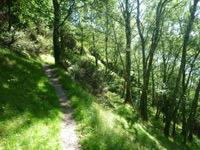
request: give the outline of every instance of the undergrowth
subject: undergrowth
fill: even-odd
[[[61,114],[60,107],[55,91],[49,82],[47,78],[42,70],[41,63],[36,61],[19,56],[11,52],[7,49],[0,48],[0,149],[5,150],[30,150],[47,149],[52,150],[61,148],[60,129],[60,125],[62,116]]]
[[[135,110],[128,104],[124,105],[122,100],[117,94],[107,91],[103,97],[97,98],[93,96],[86,90],[80,87],[85,86],[73,80],[70,74],[63,69],[56,66],[55,71],[59,77],[60,82],[65,90],[67,91],[67,95],[71,100],[71,104],[74,108],[73,114],[75,115],[75,118],[78,123],[78,127],[77,129],[80,137],[80,141],[83,150],[130,150],[135,149],[142,150],[150,149],[154,150],[159,149],[165,150],[178,149],[182,150],[195,149],[199,149],[200,145],[199,141],[195,136],[194,143],[187,143],[187,145],[182,144],[183,139],[181,135],[177,133],[175,138],[170,137],[168,138],[164,136],[162,132],[163,128],[162,122],[158,123],[155,119],[152,109],[149,117],[150,117],[148,122],[144,122],[138,118],[140,118],[138,112],[139,112],[136,108]]]

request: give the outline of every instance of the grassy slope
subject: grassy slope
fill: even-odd
[[[53,150],[54,149],[60,149],[60,135],[59,137],[60,129],[61,115],[59,103],[57,99],[56,94],[42,70],[41,64],[35,61],[26,59],[19,56],[10,52],[6,49],[0,48],[0,150],[3,149],[7,150],[22,149],[30,150],[47,149]]]
[[[74,114],[77,121],[79,125],[78,128],[81,138],[80,142],[82,143],[82,149],[88,150],[126,150],[139,149],[137,150],[145,149],[143,150],[150,149],[165,149],[170,150],[174,149],[187,150],[191,149],[195,150],[200,148],[200,141],[195,137],[193,143],[187,143],[187,145],[183,145],[182,142],[183,140],[181,134],[176,134],[176,137],[174,139],[171,137],[167,138],[162,134],[163,126],[161,120],[159,124],[155,119],[153,112],[149,115],[151,121],[142,123],[137,112],[132,109],[129,105],[124,105],[121,98],[114,93],[108,92],[106,94],[106,100],[98,100],[87,92],[86,90],[82,89],[80,85],[73,80],[69,74],[60,68],[54,68],[59,77],[62,85],[65,90],[67,90],[67,96],[72,100],[71,104],[73,105],[74,109]],[[101,102],[104,101],[104,103]]]

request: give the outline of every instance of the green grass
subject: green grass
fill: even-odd
[[[49,82],[42,70],[40,63],[34,60],[26,59],[11,52],[7,49],[0,48],[0,150],[38,150],[47,149],[52,150],[61,148],[60,129],[60,125],[62,118],[60,107],[55,91]]]
[[[55,71],[59,77],[61,83],[63,87],[67,92],[67,96],[71,99],[71,103],[74,108],[73,113],[78,123],[78,132],[80,137],[80,141],[83,150],[133,150],[173,150],[173,149],[180,150],[196,150],[200,149],[200,140],[195,137],[193,143],[187,143],[187,145],[182,144],[183,138],[178,132],[174,138],[170,137],[168,138],[163,135],[163,125],[162,121],[156,121],[154,115],[154,110],[150,110],[149,121],[144,123],[139,116],[138,110],[134,110],[129,104],[124,105],[122,100],[117,94],[110,92],[105,93],[103,98],[97,98],[88,93],[85,89],[81,88],[81,85],[73,80],[69,74],[60,68],[54,68]]]

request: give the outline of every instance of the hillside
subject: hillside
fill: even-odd
[[[200,144],[200,23],[200,0],[86,0],[28,0],[0,0],[0,150],[52,149],[99,150],[122,150],[143,149],[172,150],[176,149],[185,150],[200,150]]]
[[[161,117],[157,121],[155,115],[156,111],[155,107],[150,109],[150,117],[149,121],[145,122],[140,118],[139,111],[137,108],[133,109],[133,107],[129,104],[124,105],[123,100],[119,95],[113,92],[109,91],[100,96],[95,96],[91,94],[91,90],[86,88],[85,83],[75,81],[71,75],[62,68],[57,67],[53,70],[55,70],[63,87],[67,92],[67,96],[71,99],[71,103],[74,109],[73,113],[78,123],[78,133],[80,137],[80,142],[82,146],[82,149],[86,150],[90,149],[91,150],[125,150],[136,149],[140,150],[142,149],[147,150],[145,149],[169,150],[173,149],[182,150],[196,150],[200,148],[200,141],[196,136],[192,143],[183,144],[183,136],[179,133],[181,129],[178,125],[177,129],[177,134],[173,137],[168,137],[164,136],[162,132],[164,125]]]
[[[24,149],[28,150],[39,149],[60,149],[61,143],[60,135],[61,112],[59,103],[54,90],[41,68],[42,64],[37,61],[20,56],[11,51],[7,48],[0,48],[0,149],[3,150]]]

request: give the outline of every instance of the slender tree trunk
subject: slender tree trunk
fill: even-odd
[[[83,44],[84,40],[84,34],[83,27],[81,27],[81,48],[80,55],[84,55],[83,54],[84,49],[83,51],[84,47],[83,49],[84,46],[84,42]]]
[[[141,87],[140,82],[140,72],[138,67],[138,82],[137,80],[138,84],[138,99],[140,99],[140,85]]]
[[[154,76],[154,71],[152,69],[152,102],[151,106],[155,106],[155,89]]]
[[[164,69],[163,74],[163,84],[164,84],[162,88],[162,89],[166,91],[167,76],[167,71],[166,60],[164,52],[163,53],[163,65]],[[167,98],[167,94],[166,96],[167,92],[164,92],[163,95],[164,110],[164,112],[165,117],[168,116],[168,112],[169,102]]]
[[[186,127],[186,115],[185,117],[186,109],[185,107],[186,103],[186,90],[188,86],[190,80],[191,74],[193,70],[194,64],[196,60],[197,57],[199,56],[200,52],[199,50],[198,52],[195,56],[192,62],[190,71],[188,76],[186,84],[184,80],[185,80],[185,70],[183,73],[183,78],[182,82],[183,86],[182,84],[183,88],[182,93],[182,98],[181,96],[182,100],[182,134],[185,135]]]
[[[60,61],[60,57],[61,51],[59,39],[59,29],[60,13],[60,5],[59,5],[57,0],[53,0],[54,10],[54,25],[53,36],[53,40],[54,52],[55,64],[59,65],[61,63]]]
[[[172,136],[175,136],[176,132],[176,117],[174,117],[173,121],[173,125]]]
[[[125,29],[126,27],[126,92],[125,103],[130,102],[131,102],[131,82],[130,78],[131,64],[131,34],[130,19],[131,14],[129,8],[130,10],[129,1],[130,0],[126,0],[126,17],[125,19],[126,25]]]
[[[60,40],[60,57],[63,57],[64,49],[65,45],[64,40],[64,33],[63,35],[64,31],[63,27],[61,27],[60,38],[61,42]]]
[[[106,28],[105,41],[105,48],[106,62],[106,73],[108,70],[108,8],[107,7],[109,6],[106,5]]]
[[[196,89],[196,90],[193,102],[192,101],[192,106],[190,110],[190,114],[188,119],[187,122],[186,128],[184,136],[184,143],[186,143],[188,131],[190,131],[189,139],[187,140],[192,141],[192,137],[194,125],[195,118],[196,112],[198,106],[198,102],[200,90],[200,81],[199,79],[198,85]]]
[[[8,30],[10,33],[12,24],[11,13],[11,0],[7,0],[8,10]]]
[[[140,106],[141,112],[142,117],[143,115],[142,116],[143,112],[144,104],[145,102],[143,101],[144,97],[143,99],[144,95],[144,91],[146,90],[145,83],[146,85],[145,81],[146,83],[146,64],[145,49],[145,42],[143,34],[141,30],[140,23],[140,17],[139,19],[140,15],[140,4],[139,0],[137,0],[137,17],[136,21],[137,23],[137,27],[141,41],[142,49],[142,54],[143,70],[143,84],[142,93]]]
[[[194,128],[193,125],[190,129],[189,136],[188,137],[188,141],[191,142],[193,141],[193,132]]]
[[[186,91],[185,87],[183,87],[183,91],[181,92],[183,92],[182,99],[182,134],[184,135],[185,134],[186,126],[186,115],[185,117],[186,111],[185,105],[186,101]],[[184,75],[185,77],[185,72]],[[182,82],[184,82],[183,80]]]
[[[98,66],[98,55],[96,51],[95,37],[94,31],[92,34],[93,38],[93,50],[95,58],[96,66],[97,68]]]
[[[171,103],[169,109],[169,115],[166,116],[166,122],[165,126],[164,133],[166,136],[169,136],[169,132],[171,121],[172,120],[175,106],[176,98],[178,92],[179,86],[179,85],[183,71],[185,71],[186,57],[186,53],[189,37],[192,27],[195,16],[195,15],[197,4],[199,0],[194,0],[194,4],[191,10],[191,13],[190,18],[188,23],[186,32],[184,37],[182,53],[181,65],[179,71],[176,81],[176,86],[175,86],[173,94],[171,98]]]
[[[143,68],[144,66],[143,73],[143,86],[141,98],[141,102],[140,106],[141,112],[141,116],[143,119],[144,120],[148,120],[147,111],[147,95],[150,73],[152,68],[152,64],[155,50],[156,50],[161,34],[160,35],[161,28],[160,28],[162,20],[162,16],[163,16],[165,10],[164,7],[166,6],[167,0],[161,1],[163,0],[160,0],[160,1],[157,6],[156,15],[156,24],[153,32],[152,41],[149,53],[149,59],[144,61],[145,57],[144,59],[143,57]],[[137,6],[138,4],[137,11],[137,23],[139,34],[142,42],[142,39],[143,35],[139,33],[141,33],[140,29],[139,29],[140,27],[139,22],[140,24],[139,17],[139,0],[137,0]],[[147,64],[148,61],[148,66]],[[144,57],[144,53],[143,56]]]
[[[113,25],[113,31],[115,39],[115,42],[117,46],[117,50],[119,57],[120,55],[120,59],[122,66],[123,70],[125,70],[125,67],[124,62],[121,55],[120,50],[120,45],[117,39],[117,36],[115,31],[114,24]]]
[[[113,31],[115,39],[115,42],[117,46],[117,50],[120,57],[120,60],[122,65],[123,71],[123,75],[122,75],[124,80],[123,85],[123,89],[121,97],[123,97],[124,98],[126,86],[126,78],[124,76],[125,72],[124,74],[125,70],[125,67],[124,62],[121,55],[120,50],[120,45],[117,39],[117,36],[115,31],[114,24],[113,25]]]

